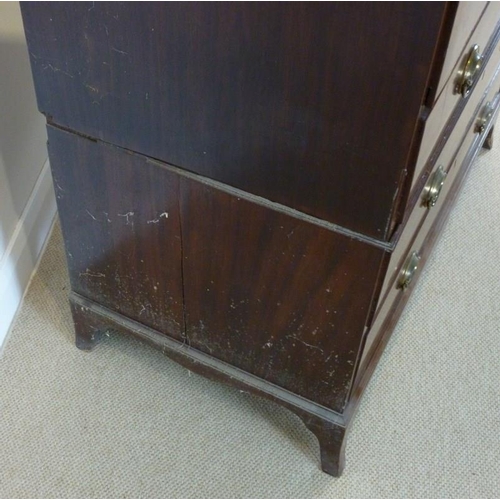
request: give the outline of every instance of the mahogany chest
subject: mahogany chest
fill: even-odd
[[[482,145],[489,145],[499,102],[500,4],[492,2],[246,3],[22,2],[22,9],[39,107],[47,119],[50,158],[71,283],[70,301],[79,349],[91,349],[109,328],[146,341],[189,369],[271,399],[295,412],[319,439],[323,471],[337,476],[342,472],[345,436],[361,395],[448,215],[470,165]]]

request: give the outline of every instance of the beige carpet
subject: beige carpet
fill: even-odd
[[[195,375],[151,349],[127,339],[113,336],[91,353],[79,352],[74,346],[67,300],[68,286],[60,232],[57,225],[0,361],[0,497],[449,497],[499,497],[500,489],[500,155],[497,149],[477,159],[460,199],[365,395],[348,440],[346,473],[338,480],[319,471],[317,442],[296,417],[280,407]]]

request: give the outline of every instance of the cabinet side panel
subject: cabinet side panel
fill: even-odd
[[[342,410],[349,389],[359,347],[382,257],[383,250],[234,195],[189,178],[182,178],[181,183],[181,205],[187,338],[190,345],[242,369],[336,411]]]
[[[21,3],[40,109],[59,125],[150,156],[381,240],[387,239],[392,207],[399,194],[401,174],[404,170],[424,96],[445,9],[441,2],[289,2],[97,2]]]
[[[72,290],[128,317],[179,339],[183,338],[184,327],[183,314],[180,233],[178,202],[178,177],[159,166],[148,164],[145,159],[110,146],[49,126],[49,153],[67,256]]]

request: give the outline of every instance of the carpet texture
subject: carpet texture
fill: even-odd
[[[318,444],[296,416],[279,406],[192,374],[155,351],[133,340],[113,335],[89,354],[75,349],[67,296],[69,287],[60,231],[57,224],[0,360],[0,497],[461,497],[498,497],[500,493],[500,158],[498,148],[477,159],[449,221],[384,354],[359,409],[347,443],[345,474],[337,480],[320,472]]]

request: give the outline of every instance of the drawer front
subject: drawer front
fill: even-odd
[[[66,250],[72,289],[81,295],[181,341],[184,333],[178,188],[178,178],[168,171],[149,164],[143,158],[53,127],[48,126],[50,162]]]
[[[454,71],[460,63],[472,42],[471,38],[475,31],[477,25],[483,16],[487,7],[489,8],[487,15],[491,15],[492,10],[491,2],[482,1],[472,2],[464,1],[459,3],[455,17],[452,31],[450,36],[442,69],[441,74],[435,95],[435,101],[439,98],[441,92],[452,75],[454,75]]]
[[[392,281],[387,289],[384,297],[366,338],[361,358],[360,373],[364,371],[364,362],[368,360],[371,354],[371,349],[374,344],[384,333],[382,328],[388,316],[397,302],[405,294],[410,293],[413,286],[429,253],[433,241],[437,236],[436,222],[442,223],[442,212],[447,213],[457,196],[460,187],[470,166],[481,147],[498,112],[500,104],[500,94],[496,84],[487,96],[483,104],[491,102],[493,111],[489,122],[481,133],[477,132],[475,128],[470,129],[465,143],[460,149],[456,157],[449,166],[448,175],[436,204],[422,222],[414,240],[406,246],[402,258],[400,258],[396,272],[391,274]],[[409,283],[407,289],[402,288],[401,283],[403,269],[404,269],[414,251],[422,258],[418,264],[413,281]],[[479,120],[476,125],[483,123]],[[481,109],[485,109],[484,105]]]
[[[408,205],[413,208],[403,225],[400,233],[396,233],[395,238],[398,244],[391,258],[388,269],[388,273],[385,277],[377,308],[382,301],[393,278],[393,274],[400,266],[402,257],[404,253],[405,243],[410,241],[418,230],[429,209],[436,211],[434,207],[429,207],[426,198],[427,188],[431,181],[436,178],[438,169],[443,168],[447,173],[455,164],[460,164],[467,153],[468,147],[474,140],[474,135],[478,133],[477,119],[482,110],[481,104],[485,99],[485,93],[478,94],[479,89],[475,89],[474,98],[469,100],[456,125],[437,158],[432,158],[432,170],[429,175],[423,175],[414,189]],[[486,90],[489,96],[495,92],[495,88],[498,84],[498,69],[500,62],[500,45],[498,45],[483,75],[489,82]],[[462,145],[457,152],[457,144]],[[483,85],[480,90],[484,90]],[[445,182],[449,182],[448,178]]]
[[[435,148],[419,175],[415,175],[413,179],[413,188],[418,190],[418,186],[428,177],[430,169],[434,168],[436,161],[442,161],[441,158],[445,158],[451,155],[457,144],[461,143],[465,134],[467,133],[471,118],[477,110],[477,107],[484,97],[484,92],[488,90],[491,81],[500,63],[500,32],[497,34],[496,43],[487,62],[476,87],[465,103],[465,105],[453,127],[446,127]]]
[[[445,2],[367,2],[361,5],[348,2],[328,2],[307,4],[299,2],[96,2],[92,9],[80,2],[21,2],[39,107],[55,124],[158,159],[379,240],[387,240],[392,211],[412,142],[446,6]]]
[[[429,188],[433,180],[437,181],[439,177],[439,170],[442,169],[447,173],[442,190],[439,194],[439,198],[443,197],[449,186],[457,173],[457,165],[462,165],[471,148],[478,141],[478,136],[482,137],[477,121],[484,116],[486,102],[494,97],[497,91],[500,79],[499,74],[499,67],[497,66],[495,73],[491,75],[492,79],[489,83],[487,95],[483,94],[480,103],[475,105],[475,110],[467,108],[461,116],[461,120],[468,119],[466,137],[461,137],[460,129],[455,130],[435,163],[432,171],[425,185],[413,194],[412,201],[413,209],[400,235],[396,235],[398,243],[390,259],[386,276],[384,280],[378,302],[377,309],[382,304],[389,289],[402,265],[407,253],[407,247],[414,238],[426,217],[434,216],[439,210],[439,202],[434,205],[429,205]],[[496,51],[500,53],[500,46]],[[457,144],[461,144],[457,151]],[[468,105],[473,104],[472,100]]]
[[[426,174],[429,164],[432,160],[433,150],[440,149],[440,142],[436,143],[437,139],[448,134],[458,126],[462,127],[461,133],[465,134],[467,119],[462,121],[461,125],[455,124],[458,115],[463,112],[460,106],[464,106],[470,109],[475,107],[481,99],[482,95],[498,65],[500,55],[497,43],[497,30],[500,26],[500,2],[489,2],[485,12],[461,54],[460,59],[453,67],[452,73],[442,91],[427,120],[413,176],[412,187],[416,185],[421,176]],[[476,86],[468,97],[464,98],[460,93],[456,91],[458,76],[463,67],[473,45],[479,46],[483,54],[487,54],[488,59],[483,64]],[[465,104],[464,100],[473,101],[472,106]]]

